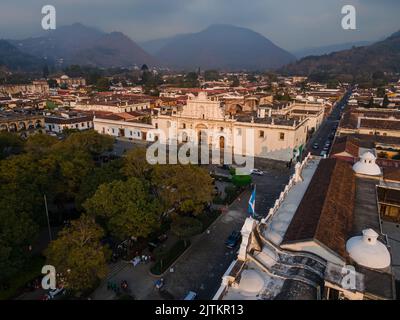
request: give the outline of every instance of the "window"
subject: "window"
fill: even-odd
[[[237,135],[240,136],[242,135],[242,129],[238,128],[240,129],[237,129]]]
[[[222,127],[220,127],[220,132],[223,132],[224,130],[224,128]]]
[[[264,131],[262,130],[259,131],[259,136],[260,138],[264,138]]]
[[[285,137],[285,133],[280,132],[282,133],[279,134],[279,138],[280,140],[284,140]]]
[[[158,129],[158,123],[155,123],[155,128]]]
[[[183,130],[184,129],[186,129],[186,124],[184,122],[182,125]]]

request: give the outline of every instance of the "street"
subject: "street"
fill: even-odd
[[[330,139],[330,135],[336,133],[336,129],[343,113],[344,109],[347,105],[348,100],[351,94],[351,91],[348,91],[344,96],[341,101],[339,101],[329,116],[325,120],[320,127],[314,134],[307,144],[304,155],[307,155],[309,151],[313,155],[320,156],[327,141],[333,142],[333,135]],[[331,144],[327,152],[327,156],[328,156],[330,149],[332,145]],[[313,147],[315,143],[319,145],[318,146]]]

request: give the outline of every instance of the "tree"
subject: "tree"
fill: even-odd
[[[215,81],[219,80],[219,72],[216,70],[206,70],[204,73],[204,77],[206,81]]]
[[[110,88],[110,83],[108,79],[109,78],[101,77],[97,79],[96,84],[95,86],[98,91],[108,91]]]
[[[58,139],[55,137],[50,136],[45,134],[37,134],[29,136],[25,144],[25,150],[26,152],[42,156],[50,151],[51,147],[57,143],[58,143]]]
[[[146,178],[150,178],[151,171],[153,167],[151,164],[149,164],[146,158],[146,149],[138,147],[128,152],[124,158],[123,173],[128,177]]]
[[[203,226],[201,222],[195,218],[191,217],[177,217],[173,222],[171,226],[171,230],[176,236],[184,241],[186,247],[186,241],[191,237],[200,233],[201,233]]]
[[[115,236],[122,240],[131,237],[146,237],[159,227],[160,219],[160,206],[158,200],[151,196],[147,184],[136,178],[131,178],[126,181],[114,181],[110,183],[100,185],[94,196],[86,201],[83,206],[90,215],[98,217],[105,222],[108,230]]]
[[[123,180],[124,177],[121,171],[122,165],[122,159],[118,159],[112,161],[105,164],[100,167],[96,167],[82,182],[80,185],[78,194],[76,196],[75,202],[76,206],[79,210],[83,209],[83,203],[94,195],[100,185],[105,183],[109,183],[115,180]]]
[[[198,75],[196,72],[190,72],[185,75],[184,84],[185,87],[197,87],[199,86]]]
[[[387,108],[390,103],[389,99],[387,95],[388,94],[385,94],[383,100],[382,106],[385,108]]]
[[[4,190],[0,186],[0,191],[2,195],[0,199],[0,268],[0,283],[12,276],[22,269],[30,256],[28,246],[34,242],[38,229],[37,224],[33,221],[28,212],[18,210],[15,205],[15,194],[3,194]]]
[[[196,215],[202,212],[205,204],[211,202],[213,197],[213,190],[212,179],[206,170],[197,166],[187,165],[159,165],[154,167],[152,174],[152,183],[163,202],[165,210],[174,209],[183,214],[190,213]]]
[[[22,139],[17,135],[14,133],[4,132],[0,132],[0,160],[5,158],[11,155],[17,154],[21,152],[23,148],[24,143]]]
[[[7,208],[10,212],[19,212],[28,214],[37,224],[45,224],[45,219],[43,198],[43,194],[47,194],[49,200],[54,198],[57,181],[62,181],[57,175],[57,166],[55,162],[47,158],[37,158],[31,154],[23,154],[14,156],[0,162],[0,199],[2,207]]]
[[[114,138],[106,135],[102,135],[93,130],[87,130],[82,132],[74,132],[70,134],[64,142],[64,143],[59,146],[60,148],[65,150],[68,152],[77,152],[79,151],[84,152],[88,152],[90,155],[95,156],[101,155],[103,152],[112,150],[114,142]]]
[[[231,86],[234,87],[238,87],[240,84],[239,78],[237,76],[233,76],[231,82],[232,80],[232,82]]]
[[[102,279],[107,275],[107,260],[111,252],[106,247],[102,246],[100,241],[104,235],[104,231],[96,224],[93,218],[83,214],[79,219],[72,222],[70,227],[66,227],[58,234],[58,238],[50,243],[49,247],[45,250],[45,254],[48,264],[55,266],[57,273],[61,274],[64,287],[76,292],[91,289]]]
[[[47,82],[50,88],[57,88],[58,86],[58,84],[56,80],[52,79],[48,79]]]
[[[377,90],[377,96],[378,98],[382,98],[386,95],[386,91],[384,87],[379,87]]]

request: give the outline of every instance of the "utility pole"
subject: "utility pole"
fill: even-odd
[[[50,224],[48,210],[47,203],[47,199],[45,193],[44,195],[44,199],[46,214],[48,226],[49,238],[51,242],[52,240],[51,229]]]

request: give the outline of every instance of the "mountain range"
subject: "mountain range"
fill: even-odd
[[[63,26],[45,33],[44,35],[23,40],[10,40],[8,41],[22,52],[27,53],[46,60],[59,66],[63,66],[75,64],[100,67],[105,68],[136,65],[141,66],[142,64],[157,65],[158,63],[154,58],[123,33],[117,32],[106,33],[95,28],[85,26],[78,23],[68,26]]]
[[[400,31],[393,34],[387,38],[367,46],[357,47],[321,56],[312,56],[306,57],[296,62],[290,64],[280,69],[280,71],[286,74],[294,74],[299,75],[312,76],[317,74],[332,78],[342,75],[351,76],[358,76],[363,74],[370,75],[376,72],[400,72]]]
[[[43,59],[38,58],[26,53],[21,52],[20,50],[8,42],[4,40],[0,40],[0,68],[5,66],[13,70],[31,71],[40,70],[45,62]]]
[[[21,55],[29,55],[37,58],[59,67],[75,64],[106,68],[115,67],[125,67],[146,64],[150,66],[163,66],[181,70],[210,69],[235,70],[252,70],[273,69],[284,65],[295,60],[293,55],[282,49],[260,34],[249,29],[228,25],[213,25],[200,32],[188,34],[182,34],[169,38],[150,41],[142,44],[146,51],[124,34],[119,32],[106,33],[95,28],[89,27],[78,23],[68,26],[64,26],[45,33],[43,35],[22,40],[7,40]]]
[[[168,66],[179,69],[190,69],[199,67],[203,69],[238,70],[261,70],[278,68],[296,59],[293,55],[279,47],[262,35],[249,29],[230,25],[217,24],[209,27],[197,33],[183,34],[167,39],[162,39],[145,43],[145,47],[151,50],[157,59]]]
[[[197,33],[181,34],[168,38],[143,42],[139,45],[121,32],[108,33],[77,23],[72,25],[60,27],[55,30],[45,32],[39,36],[21,40],[0,40],[0,67],[24,71],[39,70],[46,64],[61,68],[73,64],[98,67],[102,68],[139,66],[143,64],[159,67],[168,67],[179,70],[211,69],[228,70],[267,70],[274,69],[286,74],[310,75],[321,74],[333,77],[340,75],[370,74],[376,71],[400,72],[400,31],[383,40],[374,43],[362,42],[335,45],[297,51],[296,55],[313,54],[297,61],[294,55],[279,47],[262,35],[249,29],[230,25],[213,25]]]
[[[292,54],[296,56],[297,60],[308,56],[318,56],[328,54],[339,51],[350,49],[354,47],[366,46],[371,44],[374,42],[372,41],[358,41],[356,42],[350,42],[330,45],[324,46],[304,48],[298,50],[292,51]]]

